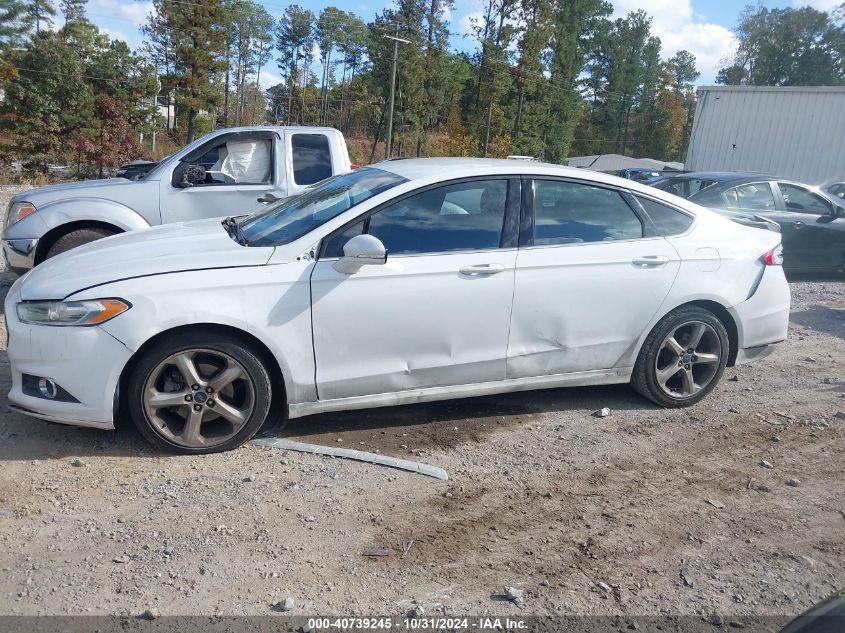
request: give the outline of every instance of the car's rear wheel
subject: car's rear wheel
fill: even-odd
[[[167,451],[188,454],[200,454],[224,451],[238,447],[253,437],[268,417],[272,396],[270,373],[260,358],[235,337],[214,333],[207,334],[198,332],[167,338],[157,342],[144,355],[133,370],[128,387],[128,406],[133,421],[141,434],[154,445]]]
[[[632,377],[632,386],[645,397],[665,407],[680,407],[689,406],[701,400],[716,386],[726,366],[730,350],[728,334],[724,325],[712,312],[697,306],[685,306],[670,313],[655,326],[644,343],[635,365]]]
[[[117,232],[106,228],[84,228],[71,231],[57,239],[48,250],[45,259],[48,259],[82,245],[107,237],[117,234]]]

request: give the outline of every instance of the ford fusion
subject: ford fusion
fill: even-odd
[[[786,337],[790,297],[782,269],[780,234],[739,224],[670,194],[609,175],[523,161],[454,159],[392,160],[329,179],[305,193],[250,216],[168,225],[108,238],[50,259],[14,283],[6,300],[14,409],[39,419],[111,430],[116,417],[129,414],[144,438],[164,450],[201,454],[234,448],[251,438],[268,418],[573,385],[626,383],[661,407],[692,406],[715,388],[726,367],[762,358]]]

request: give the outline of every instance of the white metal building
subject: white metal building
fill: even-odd
[[[819,184],[835,178],[845,179],[845,87],[773,87],[751,86],[713,86],[698,88],[698,100],[685,168],[694,171],[754,171],[779,176],[813,184]]]

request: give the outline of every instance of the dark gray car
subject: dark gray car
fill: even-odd
[[[691,172],[665,178],[653,183],[654,187],[680,196],[712,209],[754,214],[776,222],[781,226],[784,252],[784,267],[793,271],[811,272],[842,271],[845,267],[845,219],[845,200],[830,195],[819,188],[788,180],[759,174],[723,172]]]

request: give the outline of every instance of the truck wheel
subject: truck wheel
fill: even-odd
[[[117,232],[109,229],[101,228],[85,228],[72,231],[62,236],[51,246],[46,255],[45,259],[48,259],[82,245],[116,234]]]

